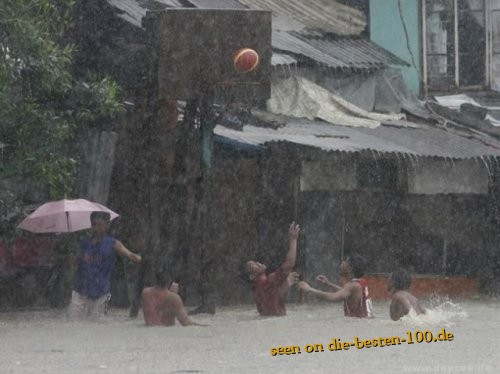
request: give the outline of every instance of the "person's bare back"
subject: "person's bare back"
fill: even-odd
[[[422,314],[426,312],[420,305],[417,298],[411,294],[407,291],[403,290],[398,290],[393,294],[391,303],[390,308],[390,315],[391,319],[396,321],[409,313],[412,308],[418,314]]]
[[[180,297],[166,289],[162,289],[155,287],[151,287],[143,290],[142,295],[144,318],[147,326],[156,325],[171,326],[175,324],[176,308],[178,303],[175,297],[176,295],[179,300]]]
[[[179,320],[180,324],[184,326],[191,325],[201,325],[189,319],[183,304],[183,301],[177,293],[178,285],[173,283],[169,290],[165,287],[157,286],[145,288],[142,293],[142,304],[145,322],[147,326],[171,326],[175,325],[175,317]]]

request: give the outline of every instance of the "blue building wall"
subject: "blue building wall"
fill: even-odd
[[[421,43],[420,18],[421,6],[419,0],[399,0],[401,7],[401,15],[398,6],[398,0],[372,0],[370,3],[370,37],[372,41],[409,63],[412,67],[403,67],[402,70],[404,79],[411,90],[418,95],[421,93]],[[403,18],[408,35],[407,41],[401,17]]]

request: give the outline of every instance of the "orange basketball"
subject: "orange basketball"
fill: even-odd
[[[233,60],[235,70],[241,73],[247,73],[252,71],[256,69],[259,63],[259,57],[258,53],[254,50],[250,48],[244,48],[237,51]]]

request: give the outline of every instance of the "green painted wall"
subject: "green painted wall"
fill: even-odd
[[[421,5],[419,0],[399,0],[402,12],[400,13],[398,5],[398,0],[370,0],[370,37],[372,41],[406,61],[412,66],[402,68],[403,76],[407,84],[413,92],[419,95],[421,87],[421,80],[420,73],[421,69],[420,20]],[[401,16],[402,15],[408,34],[408,42],[406,37]],[[409,50],[408,44],[410,46],[411,54]],[[414,62],[412,62],[412,53]]]

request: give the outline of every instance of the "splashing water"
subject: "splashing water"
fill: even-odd
[[[416,326],[429,325],[438,325],[446,327],[452,326],[459,321],[468,317],[467,312],[463,310],[461,305],[450,300],[449,298],[434,296],[430,301],[425,314],[416,315],[418,314],[412,308],[409,314],[403,317],[402,321],[407,324]]]

